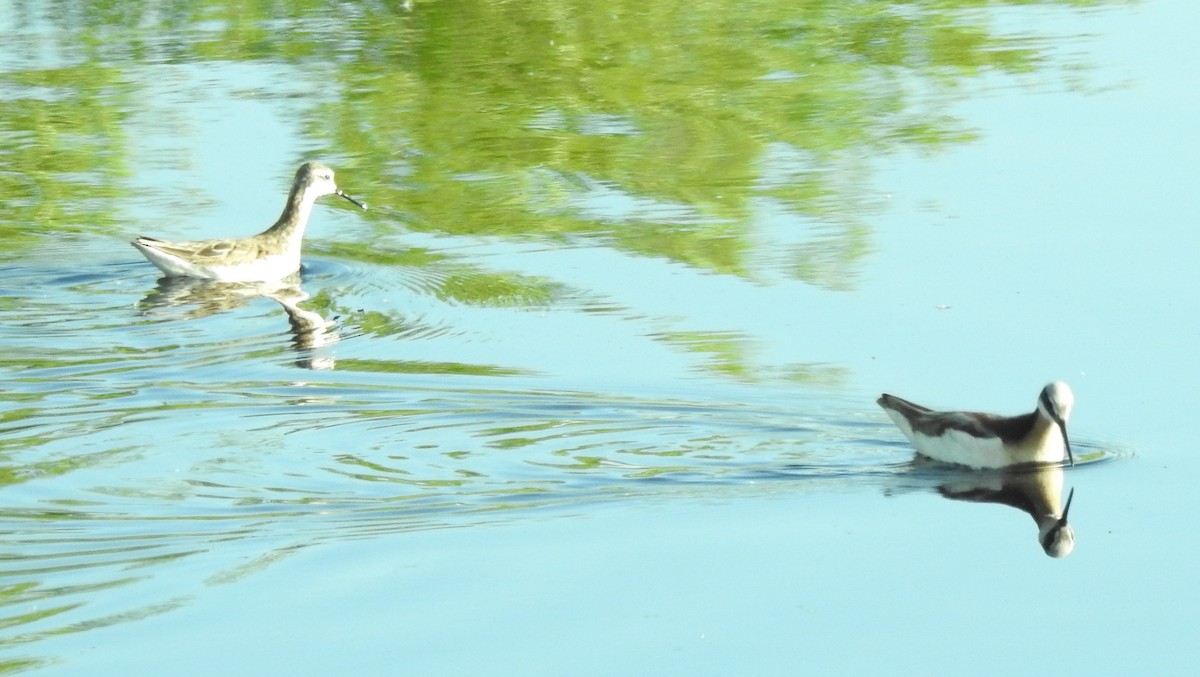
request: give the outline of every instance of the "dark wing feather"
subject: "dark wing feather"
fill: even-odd
[[[1014,417],[1003,417],[985,413],[967,412],[938,412],[895,396],[884,394],[877,400],[881,407],[897,411],[908,420],[914,431],[933,437],[941,436],[949,429],[955,429],[977,438],[998,437],[1005,439],[1019,439],[1024,437],[1032,430],[1037,418],[1036,412]]]

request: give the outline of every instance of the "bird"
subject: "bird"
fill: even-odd
[[[315,162],[306,162],[298,168],[282,214],[273,225],[259,234],[239,239],[214,239],[194,241],[173,242],[144,236],[136,238],[130,243],[167,276],[180,276],[228,282],[272,281],[298,272],[300,265],[301,243],[313,205],[319,197],[332,194],[341,197],[366,210],[367,206],[344,192],[335,184],[333,171],[325,165]]]
[[[889,394],[883,394],[877,401],[921,455],[939,461],[981,469],[1035,463],[1062,463],[1065,458],[1072,466],[1074,462],[1067,433],[1066,425],[1074,404],[1073,392],[1065,382],[1055,381],[1045,386],[1039,396],[1036,409],[1031,413],[1014,416],[1002,416],[977,412],[935,411]]]

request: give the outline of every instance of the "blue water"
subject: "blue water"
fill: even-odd
[[[1194,77],[1196,8],[1180,0],[1077,8],[1022,5],[965,12],[999,33],[1027,37],[1045,59],[1027,74],[982,70],[939,92],[925,71],[899,77],[930,116],[955,116],[974,138],[937,148],[854,145],[820,167],[845,189],[805,214],[770,190],[800,183],[809,164],[793,143],[764,143],[751,178],[727,174],[730,149],[752,147],[739,125],[699,126],[687,109],[663,123],[654,100],[629,104],[641,117],[613,112],[626,98],[606,91],[584,115],[549,101],[504,99],[484,117],[524,110],[510,140],[463,127],[481,99],[437,56],[487,32],[479,11],[451,30],[437,2],[383,10],[348,3],[346,17],[285,24],[319,50],[276,53],[270,40],[223,35],[218,5],[186,19],[178,46],[166,32],[141,33],[147,54],[74,51],[85,35],[71,17],[8,22],[0,57],[8,99],[25,103],[56,98],[26,81],[46,69],[96,63],[120,74],[95,98],[120,114],[82,140],[123,157],[84,178],[106,188],[77,201],[30,191],[46,176],[29,157],[53,145],[34,122],[4,113],[15,197],[0,215],[11,243],[0,263],[1,658],[7,671],[46,674],[375,674],[742,674],[950,672],[1186,673],[1194,662],[1189,633],[1198,608],[1186,522],[1196,503],[1184,480],[1198,470],[1187,432],[1197,321]],[[990,487],[997,477],[921,464],[873,400],[884,390],[930,405],[1016,413],[1032,410],[1041,386],[1064,378],[1078,397],[1070,434],[1081,463],[1048,484],[1076,494],[1070,513],[1078,544],[1066,559],[1044,555],[1034,520],[1012,506],[950,499],[947,494]],[[284,299],[165,284],[126,242],[141,233],[176,239],[252,234],[276,218],[294,165],[313,156],[335,167],[341,187],[372,205],[367,214],[323,200],[312,215],[300,296]],[[432,66],[355,51],[381,34],[425,44]],[[507,84],[520,50],[460,66]],[[606,61],[583,49],[582,80],[602,89]],[[629,168],[676,159],[660,186]],[[208,43],[247,45],[235,60],[205,56]],[[554,164],[575,154],[592,159],[591,175]],[[797,73],[775,72],[755,88],[805,81]],[[685,150],[700,146],[716,158],[701,172]],[[743,214],[725,204],[746,187],[756,186]],[[711,76],[735,93],[744,79],[725,71]],[[529,130],[553,132],[545,148],[520,137]],[[386,116],[371,89],[388,89]]]

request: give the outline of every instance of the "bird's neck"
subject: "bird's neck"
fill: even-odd
[[[1039,413],[1036,417],[1031,430],[1025,442],[1036,448],[1046,449],[1051,448],[1056,449],[1063,453],[1062,433],[1057,424],[1045,416]]]
[[[263,234],[290,240],[294,238],[298,241],[302,237],[315,201],[315,196],[297,189],[293,189],[289,196],[284,208],[276,223]]]

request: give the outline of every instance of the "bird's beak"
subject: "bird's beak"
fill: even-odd
[[[1068,459],[1069,465],[1073,467],[1074,463],[1073,455],[1069,441],[1065,422],[1058,418],[1055,422],[1057,423],[1061,431],[1065,449]]]
[[[344,192],[340,188],[335,191],[337,196],[339,196],[351,202],[359,207],[364,210],[367,210],[367,205],[350,196]]]

